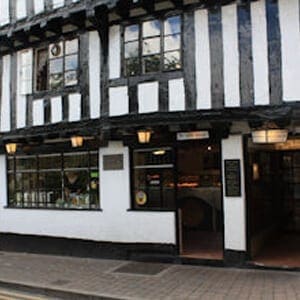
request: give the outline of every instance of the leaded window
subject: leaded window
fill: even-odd
[[[125,76],[132,76],[154,72],[176,70],[182,68],[182,63],[181,46],[182,42],[181,31],[181,16],[173,16],[162,20],[154,19],[156,20],[145,21],[140,24],[135,24],[124,27],[124,72]]]
[[[8,206],[22,208],[52,208],[75,209],[95,209],[99,208],[99,159],[97,151],[81,151],[83,152],[59,153],[20,156],[22,155],[8,157],[8,171],[9,197]]]
[[[77,38],[72,40],[66,40],[51,44],[47,47],[36,50],[36,65],[35,69],[36,77],[36,82],[35,86],[37,91],[54,90],[78,84],[79,48],[79,43]]]

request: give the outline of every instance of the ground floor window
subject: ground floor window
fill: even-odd
[[[134,199],[134,209],[175,209],[175,198],[174,177],[173,152],[171,148],[154,148],[152,149],[141,149],[133,151],[133,155]]]
[[[9,196],[8,207],[33,208],[53,208],[76,209],[95,209],[99,208],[99,158],[98,151],[83,151],[81,152],[59,153],[32,155],[23,155],[8,157],[8,174]]]

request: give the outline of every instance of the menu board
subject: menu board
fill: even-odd
[[[225,193],[227,197],[240,197],[241,195],[241,174],[240,176],[241,171],[240,160],[225,160]]]

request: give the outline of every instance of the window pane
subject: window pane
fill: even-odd
[[[154,148],[156,149],[134,151],[134,166],[141,166],[160,165],[164,165],[173,164],[173,154],[171,149],[169,148]]]
[[[90,167],[93,168],[98,168],[99,166],[99,157],[98,153],[90,153]]]
[[[46,48],[37,51],[37,58],[36,77],[36,90],[38,91],[42,91],[47,90],[48,74],[47,75],[48,56],[48,52]]]
[[[148,21],[143,23],[143,37],[148,37],[160,35],[161,27],[160,21],[156,20],[152,20],[154,21]]]
[[[160,38],[151,38],[149,39],[145,39],[143,42],[143,55],[147,55],[160,53]]]
[[[65,42],[65,52],[66,54],[77,53],[78,51],[78,39],[73,39],[75,40],[69,40]]]
[[[89,176],[88,171],[68,171],[70,172],[65,172],[64,181],[64,187],[65,201],[68,205],[70,207],[77,207],[88,208],[89,206]]]
[[[158,72],[160,69],[160,55],[154,55],[150,56],[147,56],[143,58],[143,73],[156,72]]]
[[[78,67],[78,55],[69,55],[71,56],[66,56],[65,59],[65,69],[66,71],[71,70],[76,70]]]
[[[55,58],[63,56],[63,42],[61,42],[59,43],[51,44],[49,47],[49,55],[50,59],[53,58]]]
[[[88,167],[89,163],[88,161],[89,161],[88,153],[86,152],[81,152],[83,153],[78,153],[74,154],[72,153],[64,154],[64,168],[84,168]]]
[[[14,169],[14,158],[13,157],[9,157],[7,161],[8,166],[8,170],[11,171],[15,170]]]
[[[56,59],[50,60],[50,74],[62,73],[63,71],[63,60],[61,57],[60,59]]]
[[[53,74],[55,75],[50,75],[50,87],[51,89],[55,89],[63,87],[63,75],[61,74]]]
[[[37,174],[35,173],[24,173],[22,174],[23,186],[23,204],[25,207],[32,206],[32,202],[36,200],[35,194],[37,189]]]
[[[130,58],[125,60],[125,74],[128,76],[133,76],[139,74],[140,67],[139,60],[138,58]]]
[[[76,70],[74,71],[69,71],[65,73],[65,86],[77,85],[76,84],[78,83],[77,76],[77,72]]]
[[[55,154],[57,155],[43,155],[39,156],[39,168],[40,170],[51,169],[61,169],[62,167],[61,155],[59,154]]]
[[[60,206],[60,205],[62,201],[62,175],[61,171],[50,171],[46,172],[40,172],[39,175],[39,198],[40,206],[49,207],[53,207]]]
[[[15,206],[16,204],[15,186],[14,174],[10,174],[9,176],[8,174],[8,182],[9,198],[9,205]]]
[[[125,30],[124,36],[125,42],[136,40],[139,38],[139,26],[137,25],[130,25],[132,26],[127,26],[125,29]]]
[[[165,70],[172,70],[181,68],[181,62],[180,55],[180,51],[172,51],[174,52],[169,52],[165,53],[164,60],[164,66]]]
[[[181,37],[181,36],[177,34],[178,35],[171,35],[164,38],[164,51],[169,51],[176,50],[180,49]]]
[[[99,172],[97,171],[91,171],[90,174],[90,187],[89,185],[90,193],[90,204],[91,208],[95,208],[99,207]]]
[[[173,16],[175,17],[171,17],[165,20],[164,25],[164,34],[166,35],[180,33],[181,31],[181,18],[178,16]]]
[[[30,156],[26,157],[16,157],[16,168],[18,171],[25,170],[32,170],[36,169],[37,165],[36,157],[34,156]]]
[[[138,57],[139,53],[139,46],[138,42],[130,42],[125,44],[125,50],[124,48],[125,54],[125,58]]]

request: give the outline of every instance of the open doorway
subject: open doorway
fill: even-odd
[[[300,140],[289,140],[286,144],[263,145],[254,145],[249,139],[248,146],[248,196],[250,251],[252,260],[255,264],[276,267],[300,267]]]
[[[220,146],[216,143],[190,141],[181,143],[178,148],[177,157],[177,165],[178,183],[177,194],[179,206],[179,230],[181,239],[181,255],[183,256],[201,259],[223,259],[223,223],[221,181],[221,169]]]

